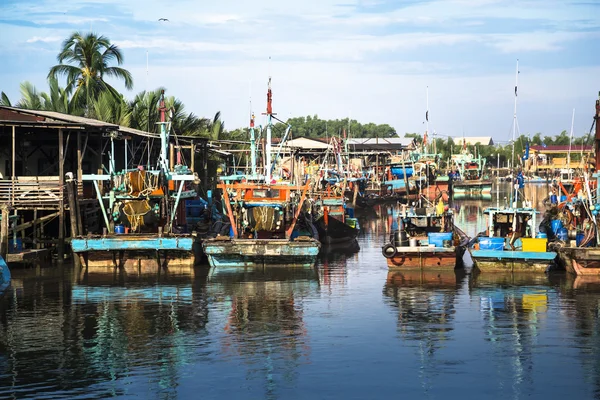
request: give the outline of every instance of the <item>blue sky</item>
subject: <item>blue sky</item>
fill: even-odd
[[[553,135],[570,128],[572,109],[576,108],[575,133],[579,137],[590,128],[600,84],[600,59],[597,55],[600,32],[600,2],[581,0],[354,0],[253,1],[229,0],[206,2],[187,0],[161,1],[149,0],[63,0],[4,0],[0,6],[0,55],[0,87],[15,103],[19,96],[19,83],[27,79],[45,91],[47,71],[55,62],[61,43],[72,31],[95,31],[108,37],[124,51],[125,67],[133,73],[135,88],[125,95],[131,98],[139,91],[164,86],[170,94],[182,99],[190,112],[209,117],[220,110],[228,129],[247,125],[250,98],[257,114],[263,111],[268,74],[273,76],[274,108],[280,118],[318,114],[321,118],[353,118],[363,122],[390,123],[399,133],[425,131],[426,86],[429,90],[430,130],[441,136],[492,136],[498,141],[507,141],[512,134],[516,59],[519,59],[518,121],[521,133]]]

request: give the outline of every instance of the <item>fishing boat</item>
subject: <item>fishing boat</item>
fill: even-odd
[[[111,267],[164,268],[176,265],[194,266],[196,256],[194,249],[194,238],[191,233],[177,233],[178,227],[186,224],[178,210],[182,200],[197,198],[197,194],[192,185],[199,182],[197,175],[173,156],[169,157],[169,146],[174,155],[174,147],[170,141],[171,121],[167,121],[167,111],[163,90],[159,104],[160,118],[160,152],[155,169],[140,167],[129,169],[127,138],[110,135],[111,148],[108,174],[83,175],[82,179],[93,183],[105,226],[102,233],[72,237],[71,247],[84,267]],[[116,171],[115,146],[116,141],[124,141],[125,169],[121,171]]]
[[[489,207],[483,212],[488,218],[486,231],[473,239],[469,244],[468,248],[473,262],[473,266],[483,272],[543,272],[556,265],[557,252],[547,251],[548,239],[542,234],[537,236],[535,230],[538,211],[532,208],[507,208]]]
[[[453,211],[446,206],[441,201],[434,207],[417,208],[406,205],[402,205],[397,217],[397,228],[390,237],[390,242],[383,246],[382,253],[387,260],[388,268],[393,269],[419,269],[428,270],[447,269],[452,270],[463,266],[462,257],[469,238],[454,225],[453,216]]]
[[[347,208],[343,187],[327,183],[325,190],[313,194],[314,199],[313,214],[320,242],[326,245],[344,243],[355,241],[360,231],[358,220],[354,216],[354,208]]]
[[[6,290],[10,285],[11,279],[11,274],[7,264],[6,263],[2,256],[0,256],[0,296],[2,296]]]
[[[596,172],[590,179],[591,171],[585,170],[580,173],[581,176],[572,176],[573,180],[572,190],[568,190],[561,180],[558,184],[560,191],[560,202],[557,194],[553,194],[551,203],[556,205],[549,212],[551,216],[551,232],[556,234],[556,244],[561,262],[569,273],[579,276],[593,276],[600,277],[600,232],[598,228],[600,211],[600,173]],[[595,164],[600,166],[600,98],[595,103],[594,127],[595,124]],[[587,159],[583,164],[588,165]]]
[[[460,175],[460,179],[453,182],[452,189],[453,194],[458,195],[487,195],[491,194],[492,186],[492,181],[485,176],[484,169],[486,159],[479,156],[475,156],[467,151],[466,142],[463,152],[451,156],[451,164],[457,171]]]
[[[222,183],[216,185],[222,196],[222,208],[229,225],[229,233],[223,236],[222,232],[214,238],[203,240],[202,247],[212,268],[248,268],[280,265],[285,266],[313,267],[320,249],[320,244],[315,235],[308,212],[310,208],[306,201],[311,182],[301,185],[293,183],[294,175],[291,181],[286,181],[272,174],[275,169],[275,163],[271,161],[272,111],[272,101],[271,78],[269,78],[267,94],[267,119],[264,158],[264,174],[253,174],[256,170],[256,146],[253,139],[251,142],[252,176],[238,175],[220,178]],[[251,140],[254,136],[254,116],[250,121]],[[290,128],[289,124],[282,141],[284,143]]]

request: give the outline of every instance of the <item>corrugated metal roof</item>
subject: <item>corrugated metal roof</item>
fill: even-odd
[[[570,149],[570,151],[575,152],[588,151],[588,152],[593,150],[593,147],[590,145],[576,145],[574,144],[570,146],[568,145],[531,145],[529,149],[543,152],[546,151],[559,152],[561,151],[567,153]]]
[[[106,130],[115,130],[124,133],[147,137],[157,138],[160,136],[155,133],[151,133],[131,128],[108,123],[99,120],[56,112],[52,111],[32,110],[4,106],[0,106],[0,110],[9,111],[39,118],[44,118],[45,121],[40,121],[40,123],[47,122],[63,122],[73,124],[78,124],[89,127]],[[7,115],[3,112],[3,116]]]

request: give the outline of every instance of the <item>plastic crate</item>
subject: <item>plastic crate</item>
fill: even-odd
[[[429,244],[432,244],[436,246],[434,247],[443,247],[443,241],[448,240],[452,240],[453,236],[453,232],[435,232],[433,233],[428,233],[428,238]]]
[[[494,250],[503,251],[504,249],[505,240],[504,238],[492,237],[493,238],[487,237],[480,237],[478,241],[480,250]]]
[[[522,250],[532,252],[547,252],[547,238],[521,238],[522,244]]]

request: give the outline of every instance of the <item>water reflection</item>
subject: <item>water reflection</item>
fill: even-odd
[[[600,277],[574,277],[568,274],[561,288],[564,304],[569,305],[565,309],[566,316],[574,325],[574,347],[581,350],[576,359],[581,363],[583,371],[583,381],[593,386],[594,398],[600,399]]]
[[[89,388],[93,387],[94,396],[102,397],[127,394],[126,383],[133,380],[145,379],[147,388],[157,393],[173,394],[178,384],[181,366],[192,361],[187,350],[189,331],[202,337],[208,316],[203,285],[197,286],[187,277],[148,275],[131,280],[122,273],[87,275],[81,281],[79,272],[72,269],[46,269],[41,276],[31,276],[31,270],[15,271],[18,285],[9,301],[2,303],[1,315],[0,352],[8,355],[0,380],[0,396],[40,396],[46,392],[60,398],[62,393],[69,393],[69,397],[89,393]]]
[[[514,397],[517,398],[535,392],[535,370],[542,366],[537,365],[535,351],[539,344],[539,337],[546,327],[549,304],[557,301],[557,293],[553,276],[523,273],[501,273],[487,274],[474,272],[470,287],[471,298],[479,304],[482,320],[485,340],[492,346],[493,362],[499,384],[510,387]]]
[[[209,295],[218,297],[225,309],[226,319],[223,329],[225,334],[220,341],[223,355],[239,357],[248,366],[246,379],[263,381],[265,398],[277,398],[277,382],[282,380],[288,383],[297,379],[299,365],[310,362],[310,349],[308,332],[304,322],[303,300],[308,296],[314,296],[319,290],[319,280],[317,270],[313,268],[303,269],[286,269],[279,266],[241,271],[211,271],[209,278]]]
[[[416,342],[418,357],[421,365],[419,376],[424,390],[428,391],[434,384],[434,379],[440,360],[437,355],[438,350],[444,347],[445,343],[451,341],[454,328],[454,316],[458,292],[466,276],[463,269],[455,271],[438,271],[434,272],[422,271],[388,272],[383,292],[388,304],[397,310],[397,329],[402,339]]]

